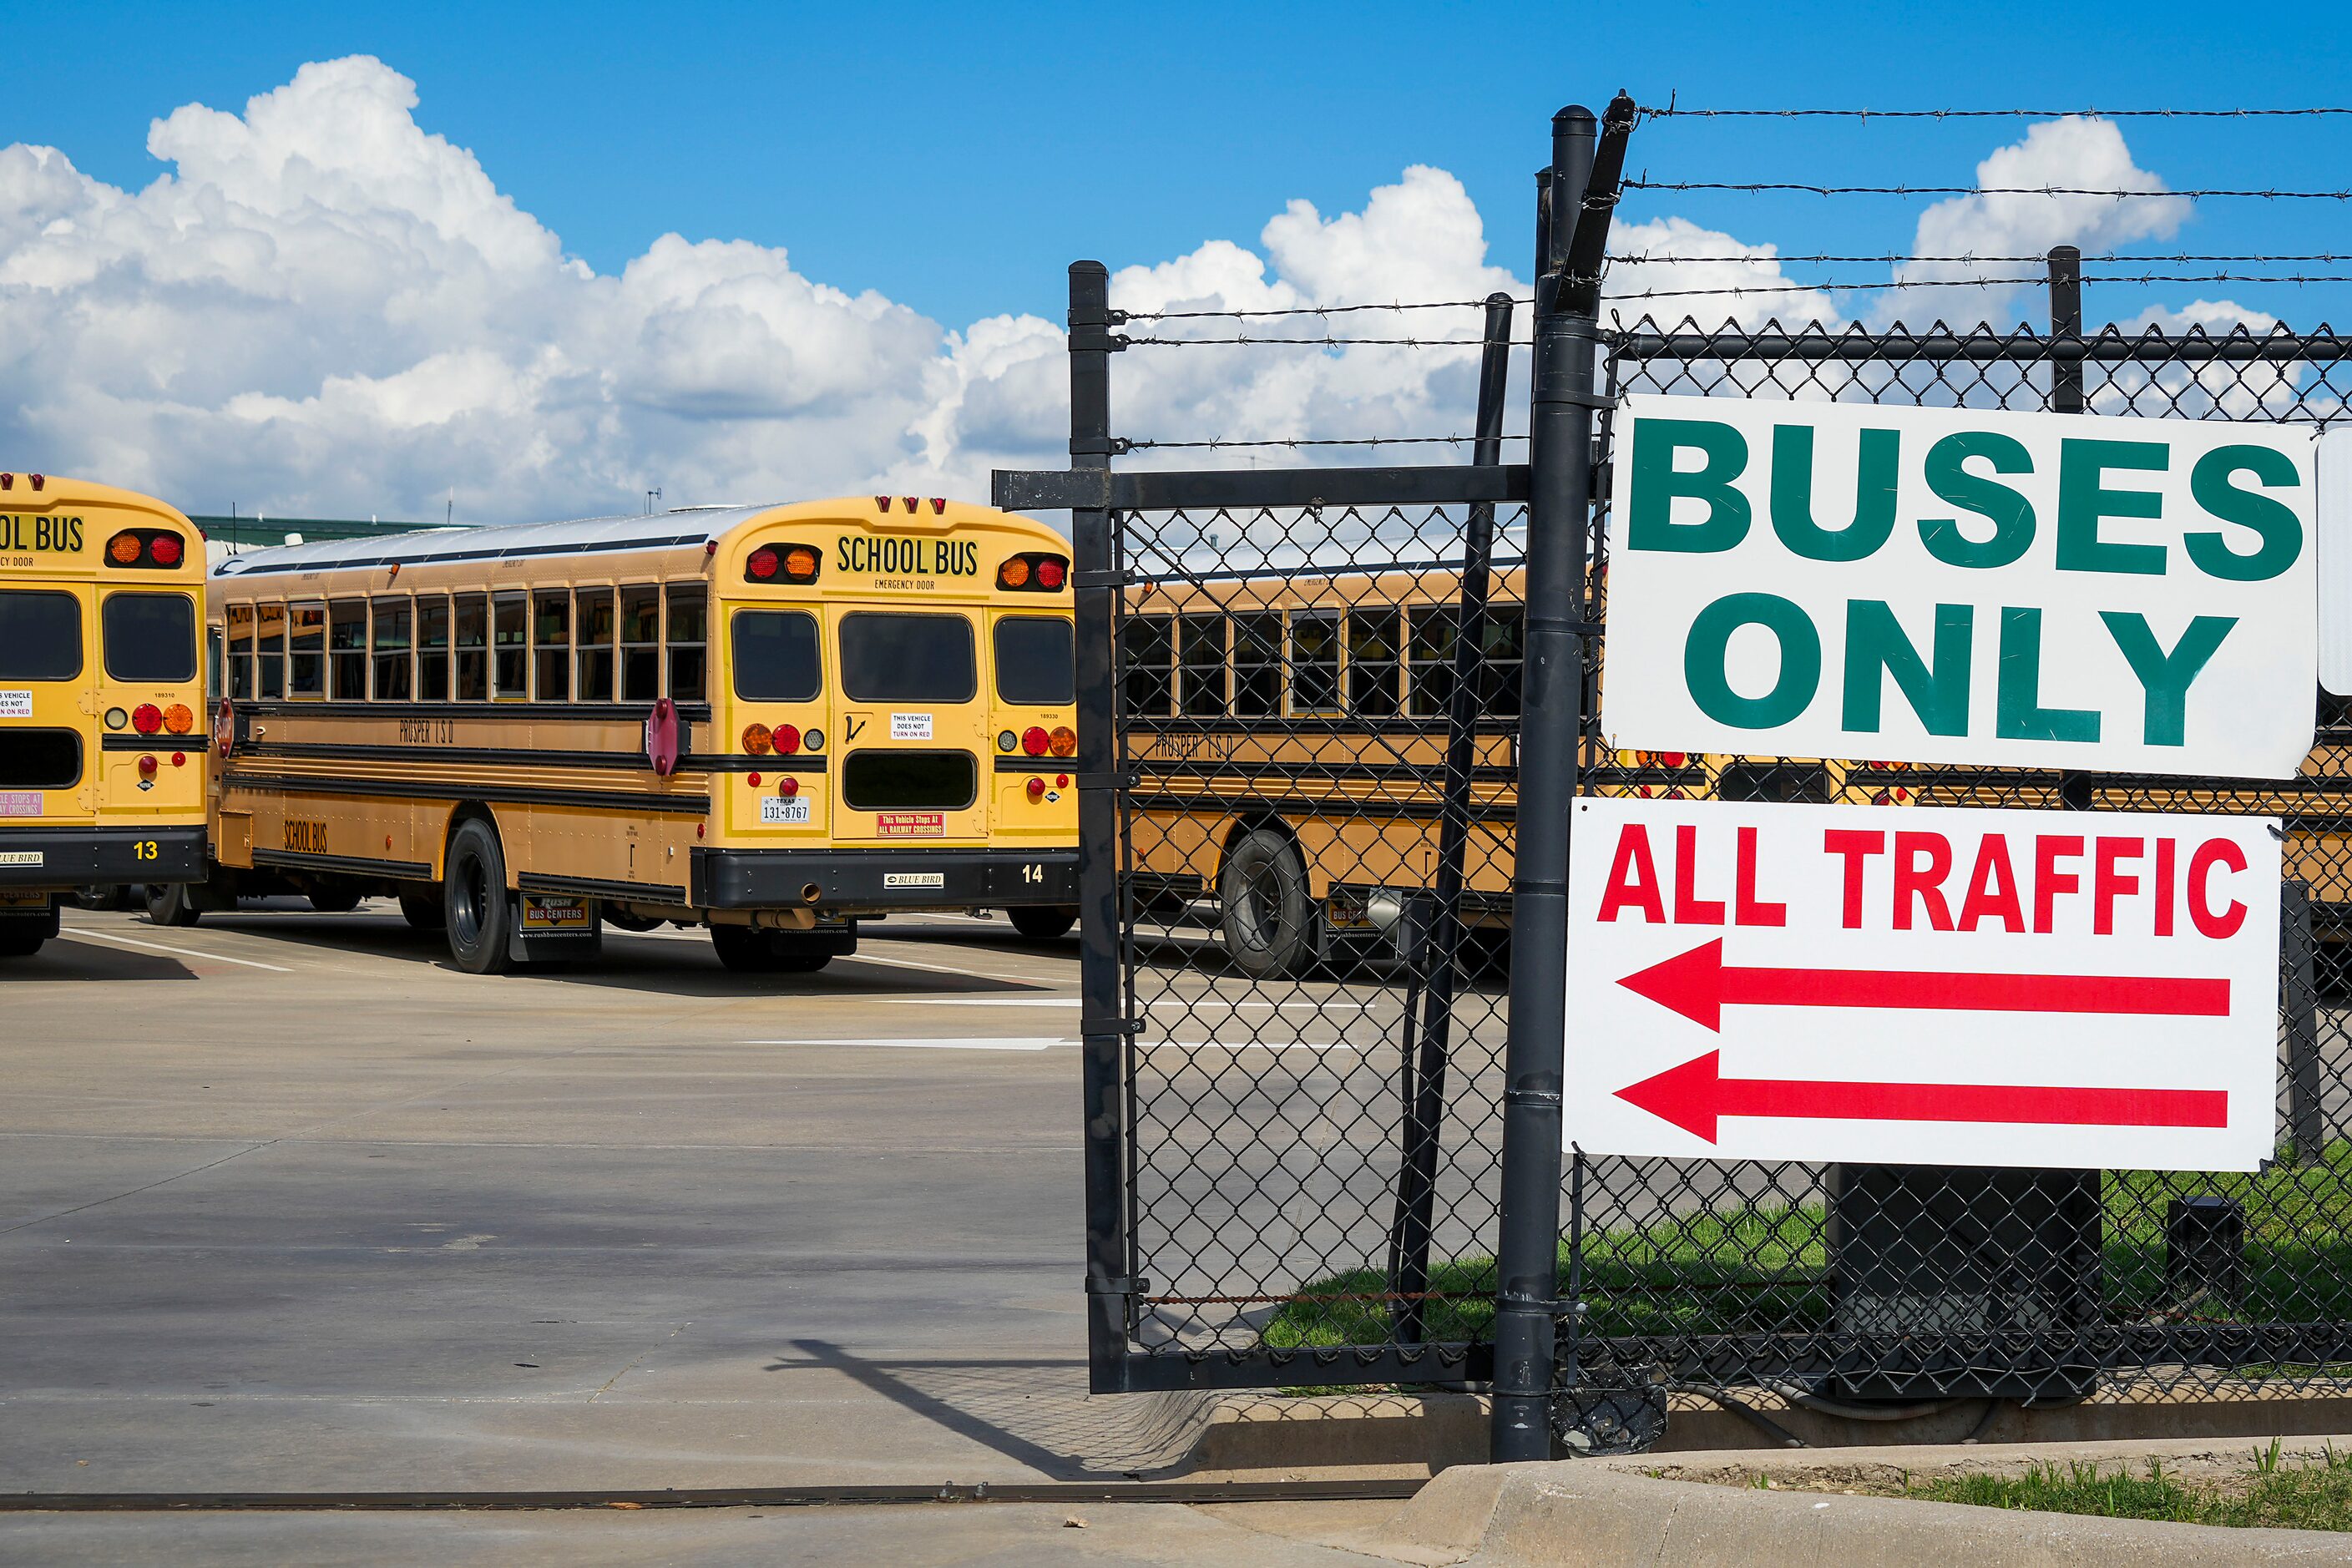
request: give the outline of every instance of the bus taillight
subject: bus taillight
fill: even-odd
[[[173,703],[163,709],[162,717],[164,729],[174,734],[186,734],[193,729],[194,712],[184,704]]]
[[[137,732],[143,735],[151,735],[158,732],[163,727],[163,716],[159,708],[152,703],[142,703],[134,710],[132,715],[132,724]]]
[[[761,546],[746,559],[746,580],[760,582],[782,581],[793,584],[813,584],[819,575],[822,559],[817,548],[806,545]]]
[[[183,557],[183,545],[175,535],[159,533],[151,538],[148,547],[149,554],[155,563],[167,567],[177,565]]]
[[[158,769],[158,763],[154,754],[141,754],[137,763],[137,770],[142,779],[152,779]]]
[[[773,740],[772,732],[763,724],[754,722],[745,728],[741,735],[741,744],[746,752],[752,755],[765,755],[771,751]]]
[[[1052,754],[1056,757],[1068,757],[1074,755],[1077,739],[1073,729],[1066,726],[1059,726],[1053,730],[1049,737],[1049,746]]]
[[[105,558],[109,567],[133,567],[152,569],[171,569],[178,566],[184,557],[184,546],[178,533],[164,530],[131,529],[117,532],[107,542]]]
[[[763,548],[751,553],[747,562],[747,575],[752,581],[766,581],[773,578],[779,566],[779,561],[774,550]]]
[[[1036,579],[1039,586],[1048,591],[1059,590],[1066,580],[1066,567],[1059,557],[1046,556],[1039,561],[1036,570]]]
[[[802,742],[801,731],[796,727],[790,724],[782,724],[775,727],[770,734],[775,752],[781,755],[793,755],[800,750]]]
[[[1047,731],[1040,726],[1030,726],[1022,734],[1022,749],[1029,756],[1041,756],[1046,754],[1051,743]]]
[[[1027,782],[1024,791],[1032,801],[1041,800],[1045,791],[1045,784],[1042,777],[1032,776]]]
[[[797,778],[787,775],[779,780],[779,793],[782,796],[790,797],[796,795],[799,788]]]
[[[793,546],[786,551],[782,559],[783,575],[787,581],[796,583],[809,583],[816,580],[822,559],[817,551],[809,546]]]
[[[1004,590],[1035,592],[1059,592],[1066,583],[1067,576],[1067,559],[1053,553],[1032,552],[1007,557],[1001,565],[997,580],[998,588]]]

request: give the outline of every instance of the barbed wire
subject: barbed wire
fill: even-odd
[[[2022,277],[1899,279],[1864,281],[1790,281],[1780,284],[1728,286],[1603,294],[1610,300],[1759,294],[1863,291],[1935,288],[1982,288],[2042,285],[2048,281],[2046,273]],[[2223,273],[2192,274],[2144,273],[2140,274],[2085,274],[2081,282],[2126,284],[2232,282],[2297,285],[2352,282],[2352,275],[2263,275]]]
[[[2152,108],[2147,109],[1974,109],[1877,110],[1864,108],[1780,109],[1742,108],[1682,108],[1671,101],[1664,106],[1642,106],[1637,111],[1643,118],[1836,118],[1868,119],[2095,118],[2158,118],[2209,119],[2352,115],[2352,107],[2323,106],[2202,109]]]
[[[1472,300],[1310,306],[1240,310],[1146,311],[1111,310],[1112,324],[1133,321],[1215,318],[1229,319],[1269,318],[1299,315],[1328,315],[1379,310],[1396,311],[1485,307],[1489,303],[1486,299]],[[1515,298],[1510,302],[1515,306],[1527,306],[1532,301]]]
[[[2236,188],[2210,188],[2175,190],[2134,190],[2058,186],[2031,187],[2000,187],[1942,185],[1849,185],[1836,186],[1780,182],[1654,182],[1638,179],[1624,181],[1622,188],[1675,192],[1717,191],[1751,194],[1784,192],[1823,195],[2070,195],[2128,199],[2177,198],[2193,200],[2210,198],[2241,198],[2272,200],[2352,200],[2352,189],[2322,191]]]
[[[1485,340],[1478,338],[1438,339],[1336,337],[1328,334],[1321,337],[1257,337],[1245,335],[1214,338],[1180,338],[1129,336],[1119,339],[1123,346],[1308,346],[1332,348],[1360,346],[1384,346],[1475,350],[1485,346]],[[1510,339],[1506,346],[1527,349],[1533,346],[1529,339]]]
[[[1639,264],[1733,262],[1751,264],[1960,263],[1992,264],[2043,264],[2049,259],[2047,254],[1917,256],[1889,252],[1874,255],[1787,255],[1690,256],[1673,254],[1612,253],[1605,258],[1611,263]],[[2118,253],[2083,254],[2078,260],[2094,264],[2120,262],[2146,264],[2352,262],[2352,253],[2273,254],[2167,254],[2131,256]]]
[[[1447,436],[1347,438],[1303,438],[1221,439],[1189,441],[1114,438],[1114,450],[1120,452],[1153,449],[1186,449],[1246,447],[1378,447],[1385,446],[1444,444],[1457,446],[1474,443],[1478,437],[1451,434]],[[1496,438],[1507,441],[1525,441],[1527,434],[1506,434]]]

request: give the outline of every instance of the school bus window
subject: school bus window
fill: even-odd
[[[100,610],[103,661],[110,679],[130,682],[179,682],[193,679],[196,672],[194,605],[191,598],[183,594],[117,593],[106,596]]]
[[[1072,622],[1063,617],[1022,616],[999,618],[992,632],[997,698],[1005,704],[1034,706],[1063,706],[1075,700],[1074,637]]]
[[[536,700],[542,701],[558,701],[569,699],[572,661],[571,629],[571,597],[567,589],[541,590],[532,596],[531,644]]]
[[[667,592],[667,693],[675,701],[701,701],[706,696],[708,591],[701,584],[671,585]]]
[[[1267,717],[1280,713],[1280,665],[1281,616],[1274,611],[1236,615],[1233,619],[1233,711],[1240,717]]]
[[[529,656],[527,645],[529,602],[525,593],[500,593],[493,598],[493,669],[496,699],[502,700],[520,700],[529,699]]]
[[[405,597],[377,598],[372,605],[372,654],[373,671],[373,696],[380,700],[405,701],[411,699],[411,605]]]
[[[225,675],[225,641],[221,628],[214,627],[208,630],[205,690],[208,696],[217,694],[223,690]]]
[[[1123,710],[1139,716],[1161,716],[1168,712],[1173,695],[1173,646],[1171,619],[1165,616],[1141,616],[1129,619],[1119,633],[1123,672]]]
[[[329,629],[330,695],[337,701],[364,700],[367,695],[366,602],[359,598],[331,601],[329,607]]]
[[[1450,607],[1414,609],[1408,616],[1407,664],[1408,712],[1413,717],[1440,717],[1448,713],[1454,687],[1454,664],[1458,627],[1458,611]]]
[[[308,602],[290,605],[289,616],[289,653],[287,693],[294,698],[319,697],[324,695],[326,611],[323,602]]]
[[[446,595],[420,595],[416,601],[416,700],[424,701],[447,701],[449,694],[450,634],[451,616],[449,600]]]
[[[817,620],[805,611],[736,611],[730,622],[735,697],[744,701],[802,702],[815,700],[822,694],[822,674]]]
[[[1336,612],[1294,612],[1290,618],[1291,709],[1294,713],[1336,713],[1339,708],[1339,618]]]
[[[1227,710],[1225,625],[1221,616],[1185,616],[1178,618],[1181,710],[1188,716],[1220,716]]]
[[[226,617],[229,642],[228,696],[236,700],[249,699],[254,693],[254,653],[255,615],[251,605],[236,605],[227,607]]]
[[[850,752],[844,768],[843,800],[853,811],[929,810],[960,810],[971,806],[978,796],[977,760],[973,752],[871,749]]]
[[[963,616],[880,612],[854,612],[844,616],[840,627],[840,674],[844,692],[852,701],[961,702],[971,700],[977,692],[976,657],[971,622]]]
[[[0,590],[0,680],[39,681],[68,680],[79,677],[83,667],[80,602],[71,594],[40,591]]]
[[[611,701],[614,694],[614,595],[611,588],[579,589],[576,608],[577,643],[577,698],[582,700]]]
[[[661,590],[657,584],[625,585],[620,589],[620,699],[628,702],[650,702],[659,696]]]
[[[25,729],[13,727],[7,731],[9,744],[0,748],[0,789],[23,790],[68,789],[79,782],[82,774],[82,738],[77,731],[60,728]]]
[[[1479,710],[1483,715],[1510,717],[1520,713],[1523,613],[1518,605],[1504,605],[1489,610],[1477,664]]]
[[[285,697],[286,608],[281,603],[258,605],[256,612],[258,625],[257,669],[258,677],[258,696],[266,700]]]
[[[487,595],[453,595],[454,700],[460,701],[478,701],[489,699],[488,647],[488,609]]]
[[[1348,656],[1349,708],[1357,713],[1370,717],[1391,717],[1398,713],[1400,699],[1399,612],[1392,610],[1351,612],[1348,626]]]

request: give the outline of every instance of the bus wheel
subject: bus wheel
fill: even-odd
[[[514,908],[508,892],[502,850],[494,828],[478,817],[463,822],[450,840],[445,871],[444,905],[449,948],[457,966],[465,972],[479,974],[500,973],[509,968]]]
[[[815,973],[831,962],[832,953],[802,950],[789,942],[783,932],[733,925],[715,925],[710,928],[715,950],[722,964],[732,972],[754,973]]]
[[[422,931],[439,931],[445,930],[447,922],[445,900],[436,891],[404,890],[398,896],[398,905],[403,917],[413,929]]]
[[[194,889],[185,885],[149,885],[144,890],[145,907],[151,922],[158,926],[175,927],[193,927],[198,923],[201,915],[194,901]]]
[[[1063,936],[1076,925],[1079,911],[1075,906],[1022,906],[1009,908],[1006,912],[1014,930],[1023,937],[1032,941],[1050,941]]]
[[[355,910],[362,897],[357,889],[341,886],[314,884],[305,895],[314,910],[326,913],[345,913]]]
[[[1239,968],[1255,978],[1275,978],[1300,973],[1316,957],[1316,917],[1304,867],[1295,847],[1281,835],[1264,827],[1246,833],[1229,854],[1220,880],[1221,937],[1229,956]]]
[[[32,921],[0,922],[0,959],[33,956],[45,943],[47,936]],[[28,929],[16,929],[21,926]]]

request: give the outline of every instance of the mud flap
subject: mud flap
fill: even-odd
[[[601,954],[602,919],[599,902],[593,899],[569,895],[524,892],[509,895],[518,900],[509,942],[509,957],[517,963],[530,963],[590,961]]]

